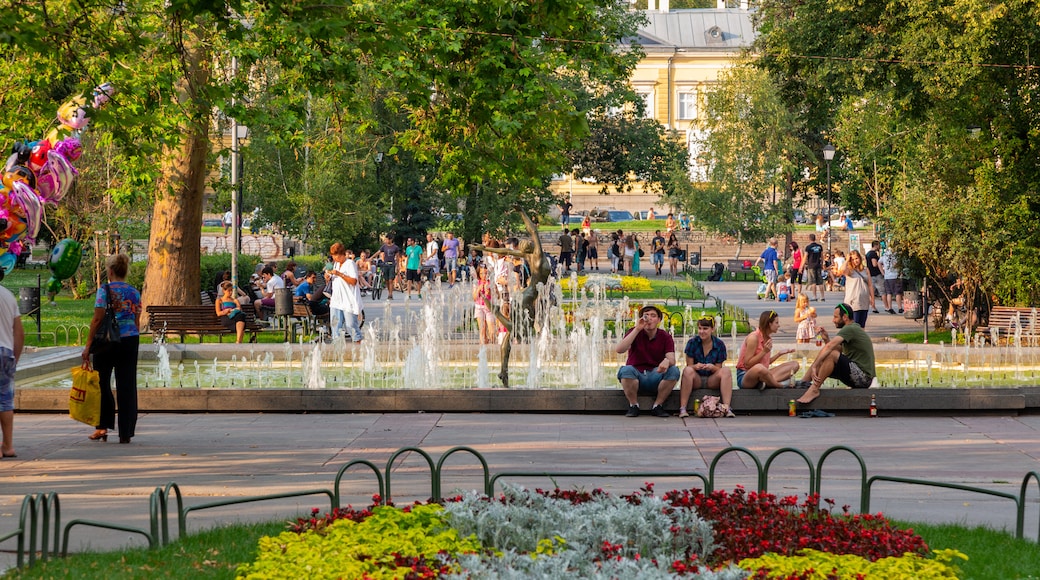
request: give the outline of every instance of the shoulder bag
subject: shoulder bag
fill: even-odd
[[[120,335],[119,324],[116,318],[115,311],[112,306],[109,283],[104,285],[106,301],[106,307],[105,314],[95,333],[91,342],[90,352],[94,355],[108,355],[114,350],[115,346],[120,340]]]

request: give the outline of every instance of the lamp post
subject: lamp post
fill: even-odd
[[[829,255],[831,251],[831,237],[830,226],[832,214],[831,203],[831,161],[833,160],[836,150],[834,146],[829,143],[823,147],[823,156],[827,163],[827,226],[826,230],[827,240],[827,250]]]

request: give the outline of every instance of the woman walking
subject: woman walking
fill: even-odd
[[[674,232],[669,234],[669,237],[666,245],[670,271],[672,278],[678,275],[678,260],[681,250],[677,237]]]
[[[137,388],[136,382],[139,341],[139,326],[141,310],[140,292],[125,281],[130,261],[126,254],[118,254],[109,257],[106,262],[106,269],[109,282],[97,290],[94,314],[87,337],[87,342],[82,354],[83,362],[89,362],[93,338],[104,317],[109,306],[114,310],[120,333],[120,340],[109,353],[94,355],[93,367],[99,372],[101,392],[100,422],[89,439],[97,441],[107,441],[108,431],[116,427],[115,415],[118,403],[118,424],[119,442],[125,444],[130,443],[135,434],[138,413]],[[117,393],[114,398],[111,387],[114,373]]]

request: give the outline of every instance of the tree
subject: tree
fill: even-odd
[[[689,211],[699,225],[711,231],[737,238],[739,255],[742,244],[762,241],[778,232],[791,231],[791,178],[811,155],[796,137],[799,127],[797,117],[789,113],[767,75],[751,66],[735,66],[722,74],[716,88],[707,95],[705,113],[700,122],[703,164],[707,166],[707,181],[696,185],[693,191],[671,202]],[[779,203],[774,195],[778,189],[782,193]]]

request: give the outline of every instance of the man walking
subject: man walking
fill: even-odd
[[[656,270],[656,275],[660,276],[664,263],[665,247],[666,243],[665,239],[661,234],[661,230],[656,230],[651,242],[652,256],[652,263]]]
[[[569,272],[571,267],[574,245],[573,239],[568,228],[564,226],[558,241],[560,247],[559,264],[564,268],[564,272]]]
[[[396,263],[398,254],[401,250],[393,241],[391,236],[388,233],[384,238],[384,242],[377,253],[372,256],[377,257],[382,260],[381,268],[384,282],[387,292],[387,300],[392,300],[396,273]]]
[[[776,284],[778,277],[778,270],[777,265],[779,261],[779,256],[777,250],[778,242],[776,238],[770,238],[767,247],[755,262],[756,267],[760,263],[764,263],[762,270],[765,277],[767,286],[765,294],[767,298],[772,295],[776,300],[780,300],[776,289]]]
[[[406,262],[406,275],[405,279],[406,291],[406,300],[411,300],[413,285],[419,298],[421,298],[421,262],[423,249],[416,240],[412,238],[408,238],[405,250]]]
[[[333,291],[330,303],[330,319],[333,339],[337,338],[344,331],[349,334],[354,343],[360,343],[362,339],[359,321],[361,313],[361,297],[358,285],[358,273],[352,250],[348,251],[342,243],[336,242],[330,247],[330,253],[333,259],[333,269],[326,272],[327,280],[331,282]]]

